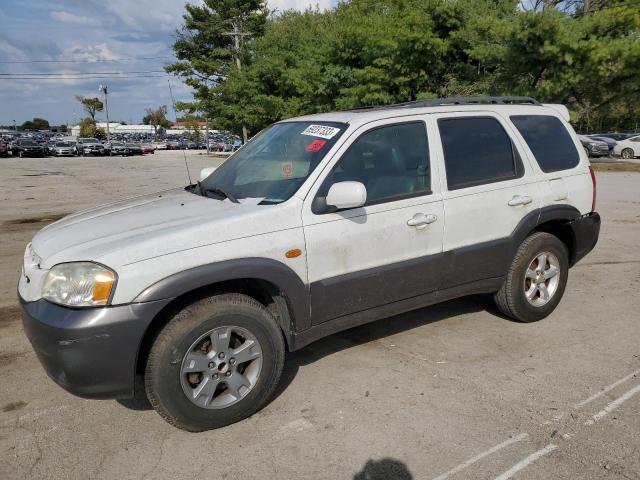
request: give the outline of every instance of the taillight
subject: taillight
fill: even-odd
[[[589,166],[589,169],[591,177],[593,189],[592,200],[592,207],[591,211],[594,212],[596,207],[596,178],[594,170],[592,166]]]

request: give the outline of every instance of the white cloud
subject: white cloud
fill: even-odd
[[[96,19],[84,16],[77,15],[69,12],[63,11],[50,11],[50,17],[55,20],[65,23],[71,23],[80,25],[91,26],[96,26],[100,24]]]
[[[108,47],[106,43],[102,43],[98,44],[75,44],[64,51],[64,58],[71,58],[74,60],[88,61],[105,60],[118,60],[120,57]]]
[[[179,27],[182,22],[182,16],[185,11],[184,5],[187,3],[199,3],[193,0],[189,1],[169,0],[110,0],[106,2],[99,0],[91,0],[95,3],[99,3],[100,7],[106,9],[112,14],[119,18],[127,27],[137,30],[172,31]]]

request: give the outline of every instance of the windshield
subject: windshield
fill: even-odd
[[[271,204],[284,202],[294,194],[348,127],[345,123],[300,121],[274,124],[261,132],[239,150],[201,183],[200,188],[193,192],[208,196],[210,191],[215,199],[220,196],[238,200],[249,199],[256,203]]]

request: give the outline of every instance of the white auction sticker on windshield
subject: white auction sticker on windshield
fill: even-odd
[[[336,135],[340,130],[339,128],[329,126],[319,125],[310,125],[300,134],[305,135],[318,137],[326,139],[330,139]]]

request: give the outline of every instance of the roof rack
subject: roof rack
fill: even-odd
[[[401,108],[417,108],[456,105],[542,105],[538,101],[530,97],[518,96],[488,96],[484,97],[458,97],[420,100],[387,105],[358,107],[350,110],[365,110]]]

